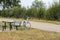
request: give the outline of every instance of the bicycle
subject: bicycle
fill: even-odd
[[[23,22],[23,27],[26,29],[30,29],[31,27],[31,25],[29,21],[25,20]]]

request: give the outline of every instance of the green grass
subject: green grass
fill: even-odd
[[[0,40],[60,40],[60,33],[51,32],[39,30],[37,29],[32,29],[28,30],[22,30],[10,32],[0,32]]]

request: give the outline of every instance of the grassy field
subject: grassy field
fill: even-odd
[[[43,31],[43,30],[39,30],[39,29],[33,29],[33,28],[29,30],[28,28],[27,30],[23,30],[23,29],[21,29],[17,31],[10,31],[8,32],[6,31],[6,32],[0,32],[0,40],[60,40],[60,33],[56,33],[56,32]],[[53,23],[56,24],[57,21],[55,22],[55,21],[51,21],[51,22],[48,21],[45,21],[45,20],[36,20],[36,19],[34,19],[32,21],[36,21],[36,22],[49,22],[49,23]],[[2,23],[0,23],[1,25]],[[60,22],[59,23],[60,24]],[[12,19],[12,18],[11,18]],[[19,20],[20,20],[20,19]],[[30,20],[31,21],[31,20]],[[55,23],[54,22],[55,22]],[[57,24],[58,24],[58,23]]]
[[[4,32],[0,32],[0,40],[60,40],[60,33],[52,32],[44,31],[37,29],[31,29],[29,30],[22,30],[16,31]]]

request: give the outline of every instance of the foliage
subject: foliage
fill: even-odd
[[[0,3],[3,7],[3,9],[8,8],[14,7],[15,6],[19,6],[19,4],[20,0],[0,0]]]
[[[47,18],[50,20],[60,20],[60,4],[56,3],[51,6],[53,7],[51,7],[47,10],[47,14],[45,15],[47,15],[46,19]]]
[[[15,18],[26,18],[26,17],[31,17],[31,18],[45,19],[45,20],[60,20],[60,3],[55,2],[54,4],[52,4],[52,6],[49,7],[47,10],[44,3],[43,3],[43,1],[38,1],[38,0],[36,0],[32,4],[31,8],[26,9],[25,7],[17,6],[18,4],[15,4],[15,2],[17,2],[17,0],[13,0],[14,2],[11,2],[14,3],[14,4],[12,4],[10,5],[9,2],[7,4],[9,4],[9,5],[5,6],[5,8],[8,6],[8,7],[11,7],[11,5],[13,5],[13,8],[9,8],[9,9],[2,10],[2,11],[0,10],[0,16],[2,16],[2,17],[15,17]],[[0,3],[5,1],[4,0],[0,0]],[[7,0],[8,2],[9,0]],[[4,4],[5,5],[5,4]]]
[[[44,8],[45,6],[43,2],[41,1],[35,0],[32,5],[32,7],[38,8],[39,9],[40,8]]]

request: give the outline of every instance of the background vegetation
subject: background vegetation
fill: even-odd
[[[25,7],[20,7],[22,6],[18,3],[22,3],[18,0],[19,1],[15,0],[10,1],[12,0],[5,0],[7,1],[1,0],[0,3],[1,4],[3,8],[4,9],[0,10],[0,16],[8,18],[7,17],[11,18],[9,17],[19,18],[23,18],[27,17],[27,16],[31,18],[35,18],[47,20],[60,20],[60,3],[56,2],[53,4],[47,9],[44,3],[41,1],[36,0],[33,2],[31,7],[26,9]],[[12,3],[12,1],[13,1],[13,2]],[[3,3],[4,4],[2,4],[2,3]],[[6,4],[6,5],[5,6],[5,4]]]

